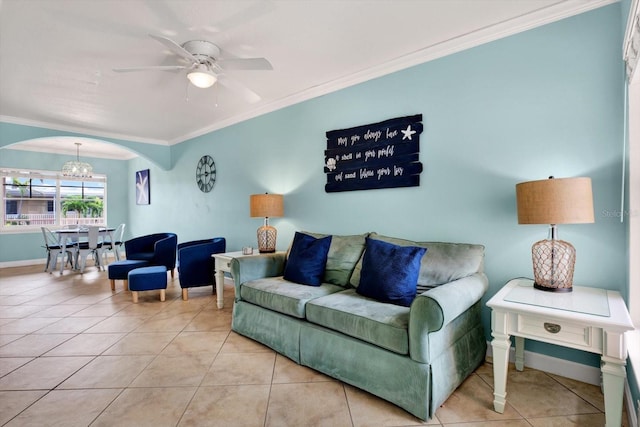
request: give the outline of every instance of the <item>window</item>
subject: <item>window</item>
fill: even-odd
[[[58,172],[36,171],[23,171],[1,170],[0,175],[3,185],[2,189],[3,201],[0,210],[3,219],[0,228],[1,232],[11,232],[38,229],[42,226],[62,226],[70,224],[106,224],[106,177],[101,175],[90,178],[74,178],[59,176]]]

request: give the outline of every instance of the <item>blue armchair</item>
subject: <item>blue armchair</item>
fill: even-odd
[[[212,239],[193,241],[182,243],[178,245],[178,268],[179,280],[182,291],[182,300],[188,300],[188,288],[204,286],[212,286],[215,292],[215,280],[214,261],[210,255],[217,253],[222,253],[226,251],[226,240],[222,237],[217,237]]]
[[[174,277],[174,273],[176,262],[177,234],[172,233],[158,233],[130,239],[124,243],[127,260],[141,260],[148,261],[150,265],[161,266],[165,266],[167,270],[171,272],[172,280]]]

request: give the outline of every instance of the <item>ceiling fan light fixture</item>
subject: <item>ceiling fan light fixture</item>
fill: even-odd
[[[199,65],[187,74],[189,81],[195,86],[199,88],[208,88],[215,84],[217,80],[217,76],[212,72],[204,65]]]

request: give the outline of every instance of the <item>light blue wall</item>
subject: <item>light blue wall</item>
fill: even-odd
[[[359,233],[370,231],[418,240],[443,240],[486,244],[486,270],[491,282],[488,297],[512,277],[531,276],[530,244],[547,236],[546,226],[520,226],[516,222],[515,183],[527,180],[587,175],[593,179],[596,224],[560,226],[560,237],[573,243],[577,249],[576,283],[626,291],[625,228],[612,213],[619,209],[622,150],[623,66],[620,53],[622,24],[620,6],[616,4],[402,71],[220,130],[172,147],[173,170],[165,173],[151,166],[152,198],[151,206],[131,206],[130,223],[139,232],[174,230],[182,240],[218,235],[226,236],[231,250],[253,243],[260,220],[248,218],[248,195],[265,191],[285,194],[286,217],[271,221],[279,230],[278,248],[285,249],[296,229],[338,233]],[[422,112],[425,129],[421,138],[421,160],[425,166],[420,187],[326,194],[324,190],[323,155],[326,131],[355,126]],[[206,153],[214,157],[219,178],[212,192],[204,195],[196,188],[194,174],[198,158]],[[566,356],[563,349],[532,343],[527,348]],[[569,358],[596,366],[598,357],[576,352]],[[137,169],[150,167],[145,161],[134,161],[129,176]],[[486,309],[484,320],[489,331],[489,313]]]
[[[530,244],[547,236],[546,226],[523,226],[516,224],[515,183],[528,180],[586,175],[593,179],[596,224],[560,226],[560,237],[573,243],[577,250],[575,283],[618,290],[626,294],[625,228],[612,213],[619,209],[622,154],[623,68],[621,56],[621,5],[615,4],[292,106],[170,147],[171,169],[166,171],[142,158],[129,161],[126,187],[133,189],[135,170],[151,169],[151,205],[137,206],[134,192],[128,192],[128,228],[135,235],[158,231],[175,231],[181,241],[220,235],[227,237],[230,251],[255,243],[255,231],[262,221],[248,217],[248,195],[265,191],[285,194],[285,217],[271,220],[279,230],[278,247],[285,250],[296,229],[352,235],[369,231],[411,239],[483,243],[486,247],[486,271],[490,280],[489,298],[510,278],[531,275]],[[421,137],[421,160],[425,168],[420,187],[325,194],[324,190],[323,153],[326,146],[324,132],[417,113],[424,114],[424,131]],[[207,153],[216,160],[218,179],[212,193],[200,193],[195,183],[196,160]],[[598,357],[528,341],[526,349],[597,366]],[[484,311],[484,324],[489,338],[489,310]]]

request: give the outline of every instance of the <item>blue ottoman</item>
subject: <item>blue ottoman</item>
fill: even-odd
[[[159,289],[160,291],[160,300],[165,302],[165,292],[167,285],[167,270],[165,266],[149,266],[135,269],[129,272],[128,276],[129,288],[132,293],[133,303],[138,303],[138,292],[143,291]]]
[[[129,272],[135,269],[148,266],[150,262],[143,260],[120,260],[112,263],[108,265],[108,278],[110,279],[111,289],[113,291],[115,291],[115,280],[124,280],[124,289],[127,290],[127,286],[128,276]]]

